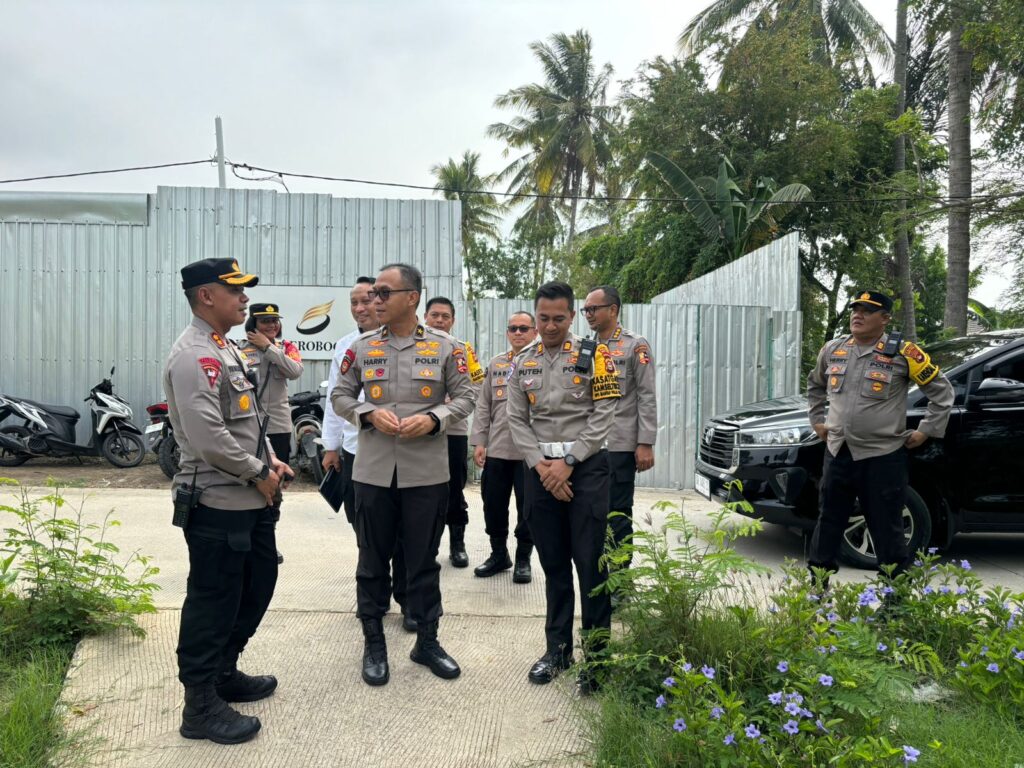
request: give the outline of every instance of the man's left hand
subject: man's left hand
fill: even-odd
[[[546,477],[542,478],[545,489],[553,493],[555,489],[565,485],[572,473],[573,468],[566,464],[564,459],[555,459],[551,463]]]
[[[433,418],[426,414],[419,414],[401,419],[398,434],[399,438],[414,438],[429,434],[435,428],[435,422]]]
[[[914,431],[908,437],[905,442],[905,447],[908,449],[914,449],[920,446],[928,440],[928,435],[919,431]]]
[[[294,478],[294,472],[289,465],[281,461],[275,457],[272,457],[271,469],[277,474],[283,488],[287,488],[290,483]]]
[[[654,455],[652,445],[640,444],[636,447],[635,456],[637,472],[643,472],[651,469],[654,465]]]

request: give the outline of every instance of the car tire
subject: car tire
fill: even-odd
[[[877,569],[877,560],[872,539],[863,516],[858,514],[851,516],[842,540],[840,558],[843,562],[851,566],[864,569]],[[916,491],[908,486],[904,508],[904,528],[908,536],[908,549],[912,555],[922,548],[927,547],[931,537],[932,521],[927,505]]]

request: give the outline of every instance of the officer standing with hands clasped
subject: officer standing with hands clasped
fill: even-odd
[[[262,726],[256,717],[241,715],[226,702],[252,702],[273,694],[278,682],[273,676],[250,677],[237,669],[237,660],[260,623],[272,597],[278,573],[274,529],[274,511],[283,484],[293,476],[288,466],[275,458],[266,437],[266,413],[261,415],[253,375],[236,346],[226,338],[230,329],[245,322],[247,298],[243,288],[256,285],[258,277],[243,273],[232,259],[206,259],[181,268],[182,286],[193,314],[192,322],[173,344],[162,376],[170,419],[181,450],[180,470],[173,480],[174,524],[184,529],[190,565],[177,649],[179,678],[186,690],[180,732],[184,737],[232,745],[253,738]]]
[[[612,426],[619,397],[616,369],[607,346],[572,335],[570,329],[575,314],[573,289],[564,282],[548,282],[536,290],[535,311],[541,342],[531,345],[515,358],[507,408],[511,433],[529,468],[525,485],[525,514],[546,580],[546,651],[528,672],[529,681],[544,685],[573,663],[573,621],[575,601],[572,569],[574,563],[580,581],[584,653],[600,653],[606,640],[591,633],[608,633],[612,608],[607,591],[591,594],[608,576],[600,564],[607,526],[609,482],[607,452],[602,448]],[[581,693],[591,693],[597,683],[587,672],[578,678]]]
[[[645,338],[622,327],[619,321],[621,299],[618,290],[612,286],[598,286],[589,293],[582,309],[588,323],[600,341],[606,344],[619,372],[618,379],[621,395],[612,429],[608,439],[608,453],[610,469],[610,524],[615,546],[621,545],[633,532],[633,509],[636,473],[647,471],[655,465],[653,448],[657,433],[656,375],[650,344]]]
[[[489,577],[514,567],[507,548],[509,528],[510,500],[514,491],[517,516],[515,531],[517,543],[513,583],[529,583],[532,579],[530,560],[533,548],[529,527],[523,517],[524,469],[523,456],[513,442],[509,428],[506,407],[514,357],[536,338],[533,314],[523,311],[513,314],[509,320],[506,333],[511,349],[492,358],[487,365],[483,384],[474,415],[471,442],[474,447],[474,462],[482,468],[481,489],[486,530],[491,542],[491,555],[473,571],[477,577]]]
[[[422,294],[422,274],[406,263],[383,266],[371,292],[382,327],[357,339],[341,361],[338,384],[330,394],[334,410],[361,429],[353,474],[359,559],[356,573],[358,614],[364,631],[363,680],[370,685],[385,685],[390,677],[382,619],[390,601],[389,564],[400,535],[407,569],[407,609],[417,626],[417,641],[409,658],[430,668],[435,675],[452,680],[462,671],[437,641],[438,622],[442,612],[437,554],[447,509],[449,477],[445,430],[450,421],[466,418],[473,410],[476,392],[469,379],[465,348],[448,334],[421,326],[415,313]],[[365,402],[358,400],[359,391],[365,392]]]
[[[874,291],[862,291],[850,304],[850,334],[827,342],[819,353],[817,364],[808,377],[809,420],[816,433],[827,444],[820,493],[820,515],[811,543],[808,567],[836,573],[842,539],[857,498],[872,538],[880,572],[890,568],[894,576],[906,569],[909,557],[902,517],[908,480],[907,451],[919,447],[929,438],[943,436],[954,399],[953,387],[920,347],[884,330],[891,318],[892,298]],[[915,430],[906,429],[906,395],[911,385],[917,385],[928,398],[927,413]]]

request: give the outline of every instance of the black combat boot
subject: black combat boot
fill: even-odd
[[[226,702],[254,702],[270,696],[275,690],[278,684],[276,677],[269,675],[250,676],[240,671],[234,666],[229,670],[222,673],[216,681],[215,688],[217,695]]]
[[[530,561],[533,549],[532,544],[519,544],[516,551],[513,575],[513,582],[523,584],[532,582],[532,571]]]
[[[571,651],[567,654],[557,650],[553,651],[549,650],[532,666],[528,674],[529,681],[536,684],[548,684],[557,677],[559,673],[569,668],[573,662],[573,657]]]
[[[414,633],[417,631],[417,623],[411,616],[405,606],[401,606],[402,624],[403,629],[407,632]]]
[[[509,555],[505,538],[499,538],[491,537],[491,553],[487,559],[479,566],[474,569],[475,576],[480,577],[489,577],[495,575],[512,567],[512,562]]]
[[[185,701],[182,716],[182,723],[179,730],[183,737],[191,739],[207,739],[220,744],[236,744],[251,740],[261,728],[259,718],[242,715],[233,709],[217,694],[213,683],[202,685],[185,687]]]
[[[435,675],[447,679],[457,678],[461,674],[461,669],[453,658],[446,653],[437,640],[438,622],[420,624],[417,631],[418,639],[409,656],[414,662],[428,666]]]
[[[465,547],[464,537],[466,525],[449,525],[450,555],[450,561],[454,567],[461,568],[469,567],[469,559]]]
[[[364,651],[362,667],[362,679],[371,686],[380,686],[386,684],[389,680],[389,670],[386,643],[382,625],[380,619],[364,619],[362,623],[364,636]]]

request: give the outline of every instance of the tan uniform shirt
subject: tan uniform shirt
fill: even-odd
[[[234,343],[221,337],[202,319],[195,317],[172,346],[164,369],[163,382],[168,405],[168,415],[181,451],[180,468],[174,479],[172,487],[191,482],[195,474],[197,488],[202,489],[200,502],[209,507],[223,509],[258,509],[266,506],[266,499],[255,487],[248,484],[269,462],[269,446],[265,446],[259,459],[255,457],[260,432],[255,389],[245,376],[248,366]]]
[[[466,418],[474,409],[476,391],[469,378],[465,349],[457,340],[445,333],[419,325],[412,336],[403,338],[392,335],[387,326],[360,336],[346,353],[340,365],[338,383],[331,393],[332,406],[337,414],[360,427],[353,477],[355,481],[389,488],[397,470],[397,483],[400,488],[434,485],[449,482],[446,429],[453,420]],[[437,434],[410,439],[387,435],[360,421],[360,416],[384,407],[394,412],[399,419],[432,412],[441,422]],[[357,399],[360,391],[365,393],[365,402]]]
[[[459,341],[466,348],[466,358],[470,380],[477,388],[478,395],[479,393],[479,386],[482,382],[484,378],[484,371],[477,358],[475,351],[470,343]],[[447,430],[447,434],[453,436],[467,436],[469,433],[469,418],[452,421],[449,425]]]
[[[624,328],[620,324],[606,342],[619,374],[618,381],[621,394],[611,432],[608,438],[609,451],[634,452],[639,444],[653,445],[656,439],[657,427],[656,373],[650,346],[646,339]]]
[[[881,354],[889,335],[885,333],[875,345],[859,346],[852,335],[830,341],[820,351],[816,366],[809,374],[807,391],[810,424],[824,423],[828,431],[827,448],[836,456],[844,442],[848,444],[853,460],[859,460],[889,454],[901,447],[913,430],[906,429],[907,392],[917,382],[911,379],[911,364],[918,369],[927,358],[917,346],[904,341],[902,352],[892,356]],[[936,372],[919,388],[929,399],[926,415],[917,429],[931,437],[943,437],[954,398],[954,390],[942,372]],[[826,419],[826,400],[829,405]]]
[[[260,400],[269,417],[268,434],[290,433],[292,429],[291,409],[288,403],[287,381],[299,378],[303,371],[303,365],[299,351],[296,345],[288,341],[274,341],[265,351],[246,341],[240,345],[250,367],[258,370],[258,391],[261,395]]]
[[[542,342],[532,344],[516,357],[508,393],[507,413],[512,437],[530,467],[535,467],[545,456],[539,443],[573,442],[569,452],[581,463],[602,449],[612,426],[619,397],[616,368],[605,344],[598,345],[590,373],[579,373],[575,370],[582,339],[572,333],[558,350],[546,350]]]
[[[473,419],[473,431],[469,442],[475,446],[485,446],[488,457],[517,461],[523,459],[523,454],[515,445],[509,427],[507,409],[509,382],[512,372],[514,354],[511,349],[490,359],[487,366]]]

